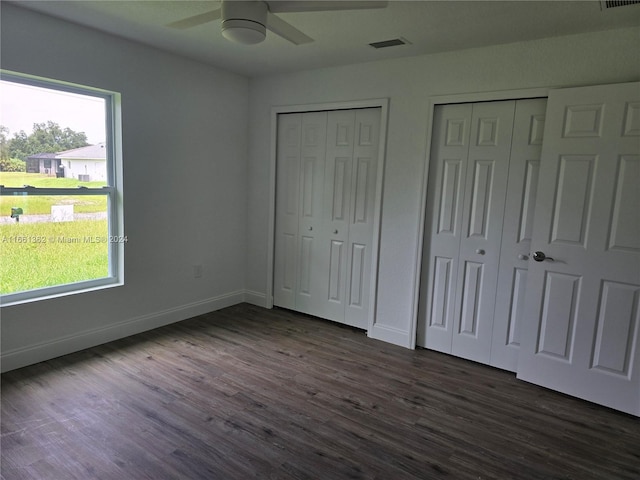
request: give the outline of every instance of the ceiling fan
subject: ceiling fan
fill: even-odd
[[[239,0],[222,0],[220,8],[171,23],[167,27],[178,29],[186,29],[217,20],[222,18],[222,35],[229,40],[244,44],[254,44],[262,42],[265,38],[267,29],[296,45],[313,42],[314,40],[290,24],[278,17],[276,13],[326,11],[385,8],[388,2],[376,0],[370,1],[354,1],[342,0],[324,1],[302,0],[283,0],[269,1],[253,0],[249,1]]]

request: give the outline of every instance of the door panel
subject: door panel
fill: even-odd
[[[539,178],[540,158],[545,120],[546,99],[528,99],[516,101],[511,154],[510,158],[503,227],[499,261],[499,267],[490,362],[492,366],[516,372],[517,368],[527,277],[537,189]]]
[[[300,186],[299,196],[297,201],[300,206],[299,225],[299,252],[298,289],[295,307],[298,311],[314,315],[322,307],[322,299],[319,293],[320,278],[318,275],[323,261],[320,241],[318,235],[322,228],[323,222],[323,187],[325,168],[325,147],[327,112],[312,112],[302,114],[301,124],[300,173],[297,180]]]
[[[638,205],[640,205],[640,189],[636,180],[640,177],[640,155],[620,155],[614,189],[614,206],[611,218],[610,232],[608,244],[609,249],[640,253],[640,217],[637,213]]]
[[[633,353],[633,333],[637,328],[640,291],[638,287],[617,282],[605,281],[602,285],[600,295],[601,301],[596,324],[596,339],[593,347],[591,367],[628,377],[630,372],[630,363]]]
[[[326,146],[326,165],[324,187],[324,223],[321,238],[325,261],[321,269],[321,278],[325,279],[320,286],[319,294],[322,299],[322,306],[316,315],[335,321],[343,322],[346,303],[345,297],[347,270],[346,246],[349,238],[349,223],[353,156],[355,132],[355,110],[328,112]]]
[[[450,352],[455,355],[488,364],[490,358],[502,232],[515,107],[515,101],[502,101],[473,104],[471,127],[471,143],[469,150],[465,189],[462,205],[462,220],[464,227],[464,234],[460,240],[459,258],[454,321],[455,325]]]
[[[297,291],[299,211],[299,200],[300,190],[299,185],[302,114],[278,115],[278,142],[276,156],[277,165],[276,180],[275,258],[274,267],[274,305],[289,308],[295,308]]]
[[[472,104],[440,105],[434,111],[431,157],[427,195],[427,212],[425,220],[425,232],[423,245],[417,345],[447,353],[451,353],[455,308],[455,301],[458,270],[458,261],[462,227],[462,209],[468,161],[472,111]]]
[[[328,294],[328,301],[339,305],[343,305],[344,295],[343,283],[344,281],[344,242],[339,240],[332,239],[330,242],[329,261]]]
[[[346,301],[344,317],[344,323],[361,328],[367,328],[368,323],[370,299],[372,294],[371,275],[372,252],[374,236],[374,218],[378,149],[380,134],[380,109],[368,109],[355,110],[354,128],[355,136],[350,191],[350,212],[348,230],[346,285]]]
[[[636,194],[640,180],[640,173],[634,163],[640,149],[640,136],[635,106],[640,104],[640,83],[555,90],[550,93],[540,170],[537,198],[531,251],[544,252],[548,260],[530,262],[521,348],[518,364],[518,378],[640,416],[640,378],[639,325],[640,253],[635,247],[640,236]],[[635,200],[636,204],[631,207],[626,204]]]
[[[569,244],[584,246],[587,222],[589,216],[589,208],[593,200],[593,173],[596,168],[597,156],[593,155],[561,155],[559,159],[559,167],[556,175],[557,183],[555,190],[551,192],[555,198],[553,209],[553,225],[551,231],[551,243]]]

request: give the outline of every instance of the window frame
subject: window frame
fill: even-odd
[[[24,186],[20,187],[6,187],[0,184],[0,195],[45,195],[49,196],[66,195],[105,195],[107,199],[108,271],[108,275],[101,278],[32,289],[8,294],[0,294],[0,307],[8,306],[124,285],[124,252],[126,240],[124,233],[123,210],[122,152],[121,143],[122,134],[121,121],[121,97],[119,93],[102,89],[0,69],[0,80],[70,93],[101,98],[105,103],[106,186],[66,188]]]

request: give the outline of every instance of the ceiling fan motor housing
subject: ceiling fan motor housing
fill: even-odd
[[[239,43],[248,44],[254,44],[262,42],[266,36],[266,26],[268,7],[264,1],[223,1],[221,14],[222,22],[222,33],[225,38]]]

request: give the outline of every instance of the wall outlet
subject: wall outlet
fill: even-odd
[[[203,268],[202,264],[195,264],[197,265],[193,265],[193,274],[194,278],[201,278],[203,274]]]

